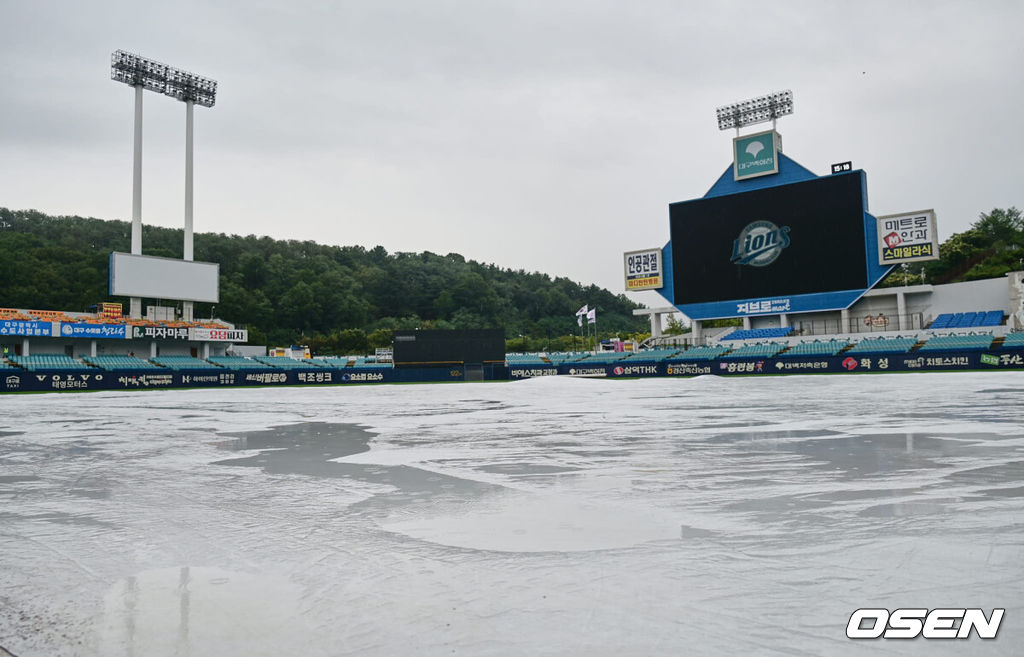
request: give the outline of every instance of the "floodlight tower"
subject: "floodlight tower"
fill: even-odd
[[[716,112],[719,129],[724,130],[735,128],[738,137],[740,127],[771,121],[773,131],[777,117],[793,114],[793,97],[790,89],[747,100],[734,103],[717,108]]]
[[[193,261],[193,105],[198,104],[205,107],[213,107],[216,98],[217,82],[122,50],[117,50],[111,56],[111,78],[135,88],[134,154],[133,159],[133,203],[131,253],[138,256],[142,254],[141,195],[142,109],[142,93],[144,89],[158,92],[184,102],[186,106],[185,201],[185,217],[183,254],[186,261]],[[130,316],[135,318],[141,317],[141,298],[131,298]],[[193,302],[183,301],[183,317],[187,320],[192,320]]]

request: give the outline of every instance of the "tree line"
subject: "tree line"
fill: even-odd
[[[308,241],[278,240],[267,237],[204,233],[194,235],[194,259],[220,264],[220,303],[195,303],[195,318],[216,317],[247,327],[251,344],[308,344],[321,354],[365,353],[390,344],[392,330],[422,328],[456,329],[503,328],[511,345],[537,350],[571,348],[577,328],[575,310],[585,304],[598,308],[601,335],[631,336],[645,330],[646,321],[631,314],[640,305],[602,288],[540,273],[508,269],[467,259],[459,254],[388,252],[382,247],[332,246]],[[70,216],[50,216],[37,211],[0,209],[0,306],[47,310],[83,311],[100,301],[128,301],[109,297],[109,254],[113,251],[130,252],[130,222]],[[143,225],[144,255],[182,258],[182,230]]]

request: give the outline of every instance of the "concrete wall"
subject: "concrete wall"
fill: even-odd
[[[1010,311],[1010,286],[1007,277],[934,286],[931,298],[931,313],[935,316],[941,313],[948,312],[953,313],[957,312],[991,310],[1001,309],[1007,315]]]

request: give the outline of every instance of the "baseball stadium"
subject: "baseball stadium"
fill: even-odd
[[[1024,642],[1024,426],[1019,415],[1024,372],[1024,270],[973,280],[929,282],[918,267],[941,256],[935,210],[870,206],[867,172],[844,160],[817,174],[783,151],[778,122],[793,113],[793,94],[784,90],[718,108],[718,129],[733,132],[731,161],[709,170],[705,195],[667,203],[666,243],[622,245],[623,290],[658,293],[661,302],[631,310],[630,322],[651,327],[640,339],[598,341],[588,350],[510,350],[513,326],[389,328],[389,345],[328,356],[302,343],[278,346],[223,308],[245,288],[221,275],[230,257],[195,260],[192,214],[192,110],[215,105],[217,82],[119,49],[111,58],[111,78],[132,88],[135,104],[130,250],[96,249],[110,286],[92,308],[35,309],[0,298],[0,639],[2,656],[129,656],[674,655],[1018,654]],[[142,97],[159,93],[186,104],[186,178],[183,258],[144,253],[141,203]],[[563,319],[582,330],[598,316],[573,300]]]

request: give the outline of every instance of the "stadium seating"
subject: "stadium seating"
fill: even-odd
[[[955,350],[978,350],[990,348],[994,338],[992,333],[977,335],[944,335],[931,337],[920,349],[920,351]]]
[[[66,355],[46,354],[41,355],[23,356],[13,356],[9,359],[17,365],[31,371],[87,370],[92,368],[90,366],[76,359]]]
[[[269,366],[246,357],[234,356],[210,356],[207,360],[213,364],[228,369],[240,370],[255,369],[264,370],[269,369]]]
[[[381,369],[390,369],[393,367],[393,363],[377,362],[372,358],[357,358],[355,361],[350,363],[349,367],[356,368]]]
[[[1015,332],[1006,335],[1001,348],[1011,348],[1015,349],[1024,348],[1024,332]]]
[[[627,360],[634,361],[663,361],[673,356],[682,350],[677,347],[643,350],[638,352],[632,353],[627,356]]]
[[[159,369],[159,366],[145,360],[132,356],[125,356],[112,355],[108,356],[82,357],[82,360],[94,366],[107,370],[127,370],[150,369]]]
[[[766,358],[773,357],[785,348],[786,344],[772,343],[746,344],[727,354],[722,356],[723,359],[744,358]]]
[[[996,326],[1001,325],[1003,320],[1003,310],[990,310],[959,313],[940,313],[933,321],[929,328],[933,329],[950,328],[962,328]]]
[[[550,363],[538,354],[508,353],[506,356],[506,363],[511,366],[542,365],[546,365]]]
[[[220,369],[219,367],[207,361],[189,356],[162,356],[150,359],[152,362],[172,370],[203,369]]]
[[[323,367],[337,369],[348,367],[350,363],[356,361],[348,357],[326,356],[328,357],[319,357],[310,359],[318,362]]]
[[[566,361],[569,362],[585,362],[590,364],[607,363],[616,362],[624,359],[627,354],[623,352],[600,352],[596,353],[587,353],[574,360]]]
[[[808,357],[835,356],[850,343],[845,340],[829,340],[824,341],[805,342],[792,346],[785,352],[778,354],[779,358],[792,357]]]
[[[275,368],[284,369],[303,369],[320,368],[324,367],[323,363],[309,359],[295,359],[285,356],[265,356],[261,357],[255,357],[256,361]]]
[[[867,338],[855,344],[847,353],[852,354],[897,353],[906,353],[917,343],[917,339],[913,337],[907,338],[897,337],[895,338]]]
[[[729,351],[729,347],[725,346],[698,346],[687,350],[671,358],[670,360],[677,361],[688,361],[711,360],[716,358]]]
[[[575,362],[580,356],[584,355],[584,352],[552,352],[547,354],[548,360],[553,364],[558,365],[567,362]]]
[[[8,370],[17,369],[5,360],[1,358],[0,359],[0,370]]]
[[[753,329],[739,329],[720,339],[722,340],[768,339],[788,336],[792,331],[794,327],[775,327],[777,328]]]

